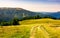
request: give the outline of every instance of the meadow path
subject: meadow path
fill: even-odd
[[[33,26],[31,29],[30,34],[30,38],[37,38],[35,36],[36,34],[36,32],[42,32],[41,34],[43,34],[44,38],[49,38],[49,34],[45,28],[41,25],[42,26],[39,25],[35,25],[37,26]],[[42,38],[40,36],[38,38]],[[36,30],[37,30],[38,31],[36,31]]]

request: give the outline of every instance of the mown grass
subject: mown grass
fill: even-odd
[[[36,33],[35,33],[35,36],[34,36],[35,38],[46,38],[47,36],[45,36],[47,34],[43,33],[44,31],[47,31],[48,34],[49,34],[49,38],[60,38],[60,27],[59,27],[60,26],[60,20],[53,20],[53,19],[48,19],[48,18],[47,19],[32,19],[32,20],[24,20],[24,21],[20,21],[19,23],[22,25],[17,25],[17,26],[0,26],[0,38],[30,38],[30,32],[32,27],[36,26],[37,25],[37,26],[42,26],[46,30],[38,31],[37,27],[36,30],[35,29]],[[57,28],[56,26],[58,26]],[[41,29],[40,30],[41,30]],[[43,31],[43,32],[42,32]]]

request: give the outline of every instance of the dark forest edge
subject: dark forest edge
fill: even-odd
[[[19,22],[20,21],[32,19],[37,19],[48,18],[56,20],[59,20],[60,18],[57,18],[47,15],[43,17],[40,17],[38,14],[37,16],[29,17],[25,17],[21,19],[15,18],[13,20],[6,22],[7,21],[2,21],[0,22],[0,26],[9,26],[16,25],[20,25]]]

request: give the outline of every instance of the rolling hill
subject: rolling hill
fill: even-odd
[[[60,38],[60,20],[56,20],[47,18],[48,19],[34,19],[22,21],[18,22],[22,25],[13,26],[15,25],[9,26],[0,26],[0,38]]]
[[[35,13],[21,8],[0,8],[0,21],[5,20],[6,21],[11,20],[15,17],[19,18],[20,19],[24,17],[35,16],[37,14]]]
[[[49,13],[48,15],[52,16],[56,18],[60,18],[60,12],[56,12],[54,13]]]
[[[21,8],[0,8],[0,21],[9,21],[15,18],[15,17],[19,19],[22,19],[24,17],[32,17],[38,15],[41,17],[43,17],[47,15],[50,16],[57,18],[60,18],[60,12],[51,12],[53,13],[49,12],[48,13],[46,12],[34,12]],[[45,14],[44,15],[44,13],[45,13]]]

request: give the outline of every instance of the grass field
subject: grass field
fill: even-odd
[[[47,18],[45,19],[38,19],[26,20],[18,22],[21,24],[19,25],[15,26],[11,25],[13,26],[0,26],[0,38],[60,38],[60,20],[55,20]]]

